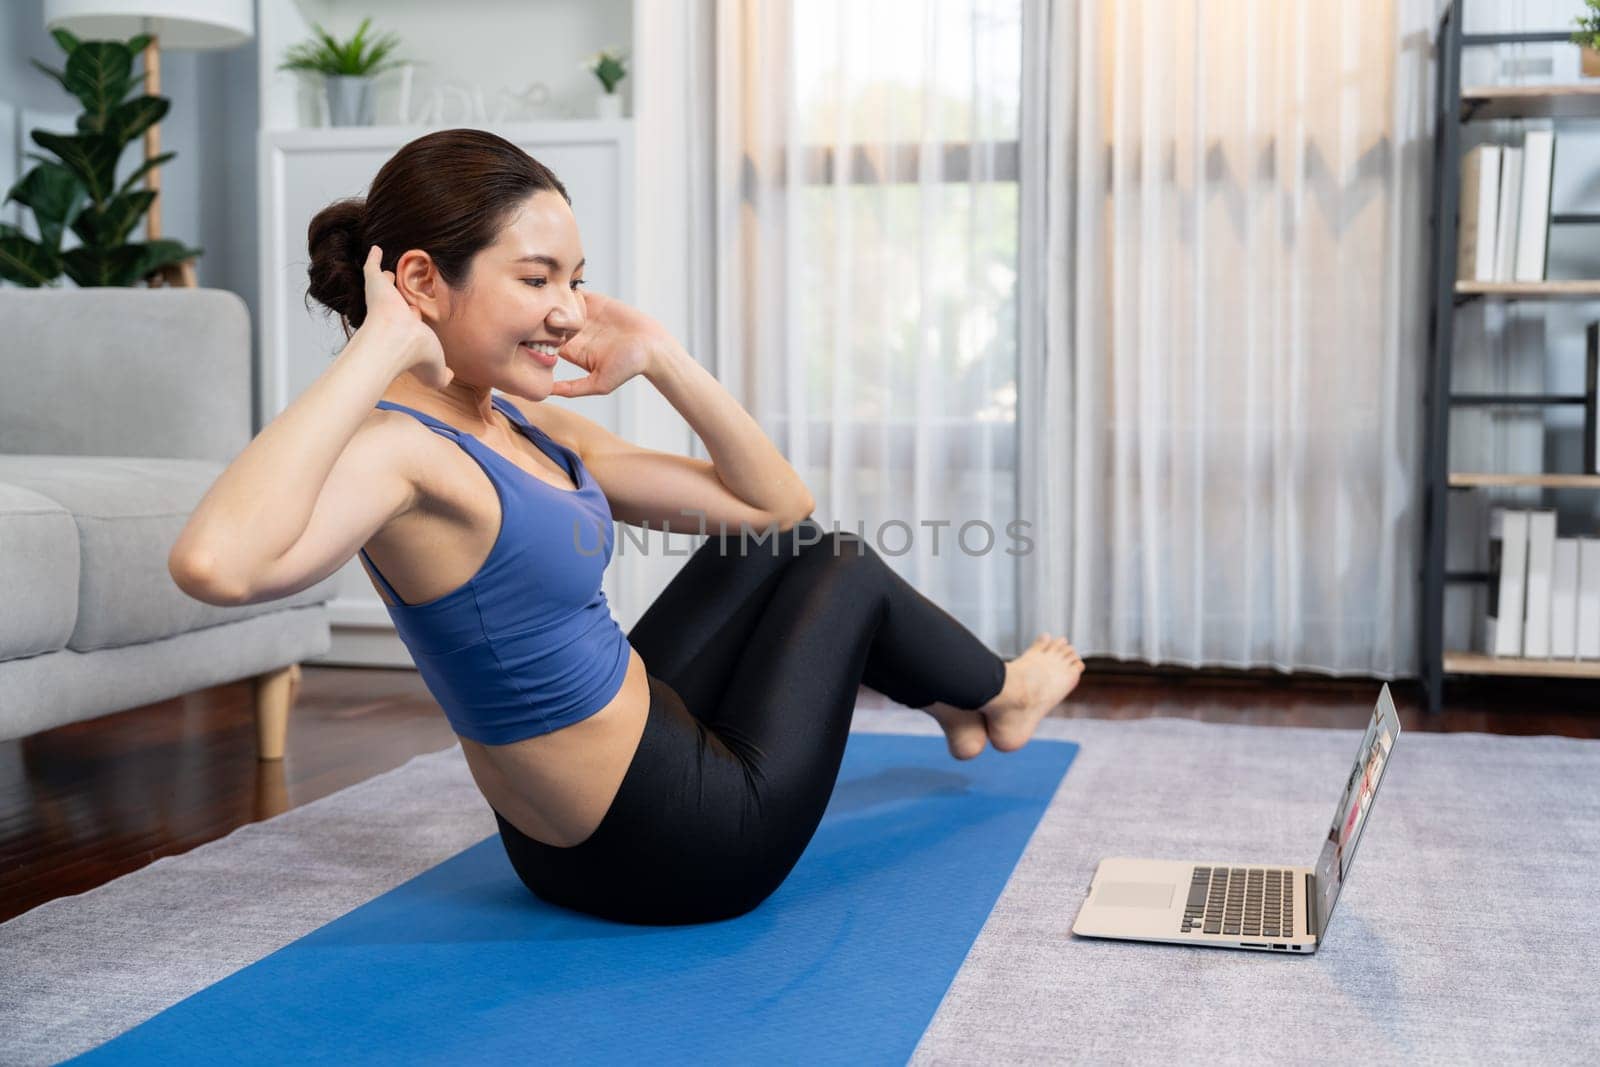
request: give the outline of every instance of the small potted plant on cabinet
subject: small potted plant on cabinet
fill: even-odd
[[[350,41],[340,42],[314,22],[315,39],[302,42],[289,50],[279,69],[321,74],[324,79],[331,126],[372,125],[374,121],[371,87],[376,75],[400,65],[403,61],[389,56],[400,43],[398,36],[389,34],[370,40],[366,36],[371,19],[365,18]]]
[[[601,82],[603,93],[597,100],[597,117],[609,119],[619,118],[621,114],[621,97],[616,88],[627,73],[626,65],[627,59],[626,51],[619,49],[608,49],[599,52],[584,63],[583,67],[590,72]]]

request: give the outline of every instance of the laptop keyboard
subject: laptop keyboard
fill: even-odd
[[[1286,870],[1228,867],[1195,867],[1180,933],[1198,932],[1256,937],[1292,937],[1294,933],[1294,896],[1292,872]]]

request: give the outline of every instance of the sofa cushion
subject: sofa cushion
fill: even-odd
[[[70,512],[76,526],[79,557],[76,622],[66,647],[82,652],[155,640],[286,608],[325,602],[336,594],[337,573],[291,597],[243,606],[215,606],[193,599],[178,588],[168,572],[167,558],[190,514],[225,466],[210,460],[40,455],[0,455],[0,483],[10,483],[56,502]]]
[[[0,482],[0,606],[0,661],[63,649],[72,634],[77,613],[79,582],[79,559],[77,529],[69,510],[53,500],[29,489]]]

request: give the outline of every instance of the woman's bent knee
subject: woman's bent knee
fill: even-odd
[[[855,568],[866,570],[886,565],[870,543],[858,535],[848,531],[832,530],[823,533],[817,545],[808,551],[813,555],[825,555],[838,562],[831,565],[839,567],[853,562]]]

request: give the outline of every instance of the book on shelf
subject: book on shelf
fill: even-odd
[[[1484,648],[1489,654],[1499,656],[1520,656],[1522,649],[1523,615],[1523,586],[1526,576],[1527,512],[1496,507],[1490,514],[1488,541],[1489,579]]]
[[[1554,132],[1548,129],[1533,129],[1526,133],[1522,148],[1520,188],[1520,206],[1518,214],[1515,262],[1513,280],[1521,282],[1534,282],[1545,280],[1549,221],[1549,212],[1554,160]]]
[[[1514,277],[1515,269],[1521,196],[1523,148],[1514,146],[1504,146],[1501,153],[1501,168],[1494,245],[1495,249],[1492,279],[1509,280]]]
[[[1489,568],[1488,605],[1484,615],[1483,648],[1489,655],[1527,659],[1600,660],[1600,537],[1556,538],[1556,511],[1549,509],[1523,509],[1495,507],[1489,515]]]
[[[1457,276],[1458,280],[1535,282],[1546,280],[1555,141],[1552,129],[1528,130],[1520,147],[1488,143],[1476,145],[1464,154],[1461,166],[1461,188],[1458,212],[1458,249]]]
[[[1551,571],[1550,594],[1551,610],[1550,633],[1550,656],[1554,659],[1572,659],[1576,657],[1577,628],[1578,557],[1579,543],[1577,538],[1558,538],[1554,542]]]
[[[1494,144],[1480,144],[1465,152],[1461,167],[1461,198],[1459,207],[1457,279],[1473,281],[1488,281],[1494,278],[1496,215],[1498,209],[1501,159],[1501,146]]]
[[[1552,585],[1552,569],[1556,528],[1556,514],[1553,510],[1539,509],[1528,513],[1527,569],[1523,642],[1523,657],[1544,659],[1551,657]]]
[[[1600,537],[1579,537],[1578,588],[1576,615],[1576,654],[1578,658],[1600,660]]]

